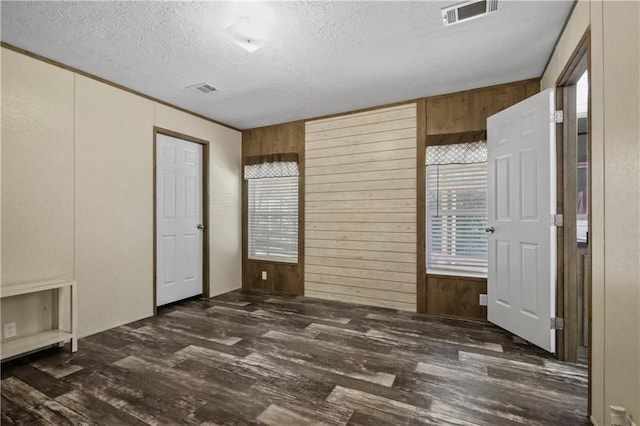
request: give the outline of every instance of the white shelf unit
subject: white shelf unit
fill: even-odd
[[[58,319],[57,323],[59,327],[63,324],[63,311],[62,307],[63,299],[60,295],[60,291],[65,288],[69,288],[70,300],[70,330],[56,329],[48,330],[35,334],[4,341],[0,350],[2,360],[28,352],[56,344],[62,344],[67,341],[71,341],[71,352],[77,352],[77,283],[72,280],[51,280],[52,281],[26,283],[4,286],[0,289],[2,299],[10,297],[33,293],[55,290],[57,292],[58,312]]]

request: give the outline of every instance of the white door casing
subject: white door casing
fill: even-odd
[[[203,265],[203,152],[202,145],[158,133],[156,140],[156,263],[156,305],[159,306],[203,293]]]
[[[499,326],[533,343],[550,352],[555,353],[555,330],[551,329],[550,322],[555,316],[556,292],[556,229],[553,222],[553,216],[556,212],[556,161],[554,103],[554,89],[548,89],[488,118],[488,244],[488,320]]]

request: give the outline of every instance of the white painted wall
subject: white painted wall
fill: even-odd
[[[78,283],[78,328],[80,336],[92,334],[114,326],[134,321],[153,314],[153,142],[153,102],[77,74],[75,81],[75,145],[76,165],[75,278]]]
[[[49,64],[3,48],[2,53],[2,197],[2,287],[20,282],[62,278],[78,280],[79,333],[80,337],[153,315],[153,125],[210,141],[210,287],[212,296],[241,287],[241,133]],[[2,321],[16,320],[19,335],[31,334],[49,326],[47,320],[51,307],[51,295],[2,301]]]
[[[2,244],[5,248],[2,258],[1,285],[58,278],[70,280],[73,276],[74,179],[73,124],[74,117],[73,96],[74,77],[71,72],[32,60],[22,55],[2,49],[1,55],[2,65],[2,167]],[[18,296],[2,302],[2,324],[16,320],[18,335],[32,334],[51,328],[52,293]]]
[[[542,80],[542,89],[555,86],[556,81],[587,28],[591,30],[591,74],[592,216],[592,314],[592,418],[598,425],[609,425],[609,405],[623,405],[636,420],[640,419],[640,265],[638,257],[640,249],[640,93],[640,3],[634,2],[580,0],[577,5],[559,42]]]
[[[2,283],[13,283],[53,278],[70,279],[73,275],[73,219],[74,147],[73,143],[74,101],[73,95],[74,79],[73,73],[28,58],[20,54],[2,49],[2,107],[3,183],[2,192],[3,210],[2,214],[3,242],[8,245],[3,257],[4,264]]]

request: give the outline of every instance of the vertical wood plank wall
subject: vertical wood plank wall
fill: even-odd
[[[305,130],[305,159],[306,169],[305,200],[305,294],[308,296],[416,311],[416,123],[416,103],[411,103],[376,110],[307,122]]]
[[[427,145],[466,142],[485,135],[487,117],[539,92],[539,78],[449,94],[417,99],[414,103],[407,103],[314,120],[293,122],[243,131],[243,157],[298,151],[304,175],[300,197],[300,262],[296,265],[247,261],[245,248],[243,271],[243,287],[306,295],[435,314],[486,320],[486,308],[478,305],[479,294],[486,293],[486,279],[426,275],[424,158]],[[243,208],[243,230],[246,245],[246,193]],[[260,270],[267,270],[269,278],[266,282],[260,279]]]
[[[304,287],[303,283],[304,275],[304,182],[305,176],[304,153],[305,149],[304,136],[304,122],[300,121],[278,125],[246,130],[242,132],[242,151],[243,165],[247,157],[271,154],[288,153],[298,153],[300,174],[299,181],[299,233],[298,237],[299,259],[297,264],[247,259],[248,220],[247,189],[246,181],[243,180],[243,217],[242,221],[243,255],[243,288],[248,288],[300,295],[304,295]],[[262,271],[267,272],[267,280],[262,280]]]

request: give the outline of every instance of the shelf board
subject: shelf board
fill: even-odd
[[[1,351],[1,359],[4,359],[27,352],[47,346],[55,344],[72,339],[72,333],[61,330],[51,330],[13,340],[11,340],[2,342]]]
[[[37,282],[33,282],[18,284],[13,284],[0,287],[0,295],[2,298],[37,292],[62,288],[76,284],[76,282],[72,280],[49,280],[51,281]]]

